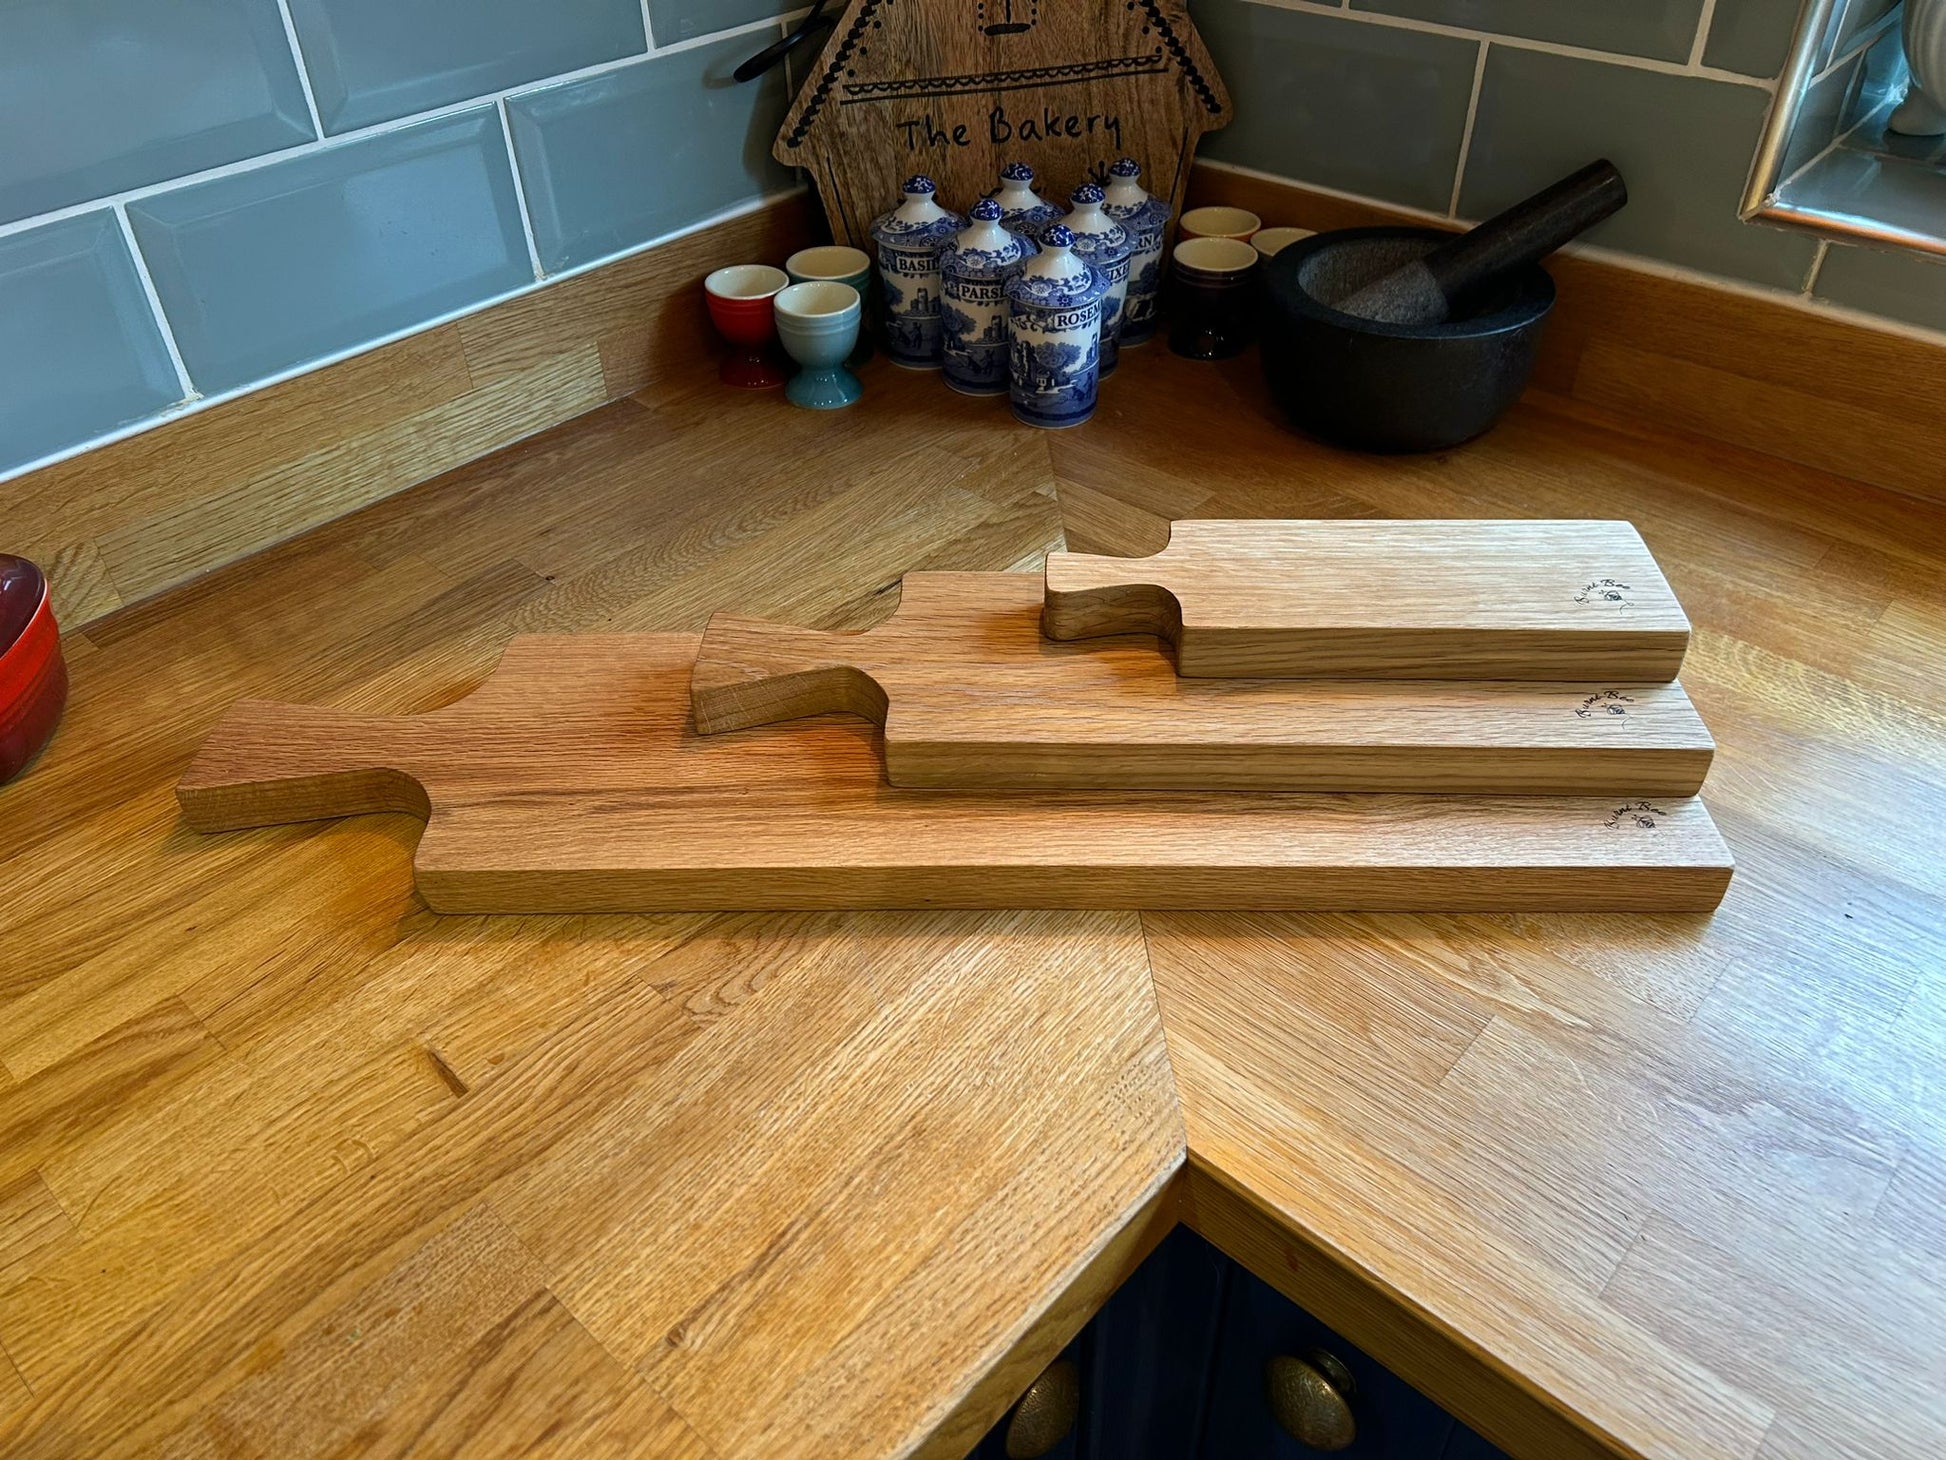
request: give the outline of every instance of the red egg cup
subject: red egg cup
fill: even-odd
[[[714,325],[733,350],[719,365],[719,380],[736,388],[759,389],[782,387],[789,377],[779,350],[774,311],[774,298],[790,281],[784,271],[765,265],[734,265],[712,272],[705,280],[706,301]]]
[[[66,703],[68,679],[45,579],[30,563],[0,554],[0,786],[13,779],[30,763],[50,738]]]

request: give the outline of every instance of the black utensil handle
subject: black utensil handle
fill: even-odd
[[[752,81],[778,65],[814,31],[828,28],[836,23],[822,13],[829,0],[814,0],[810,11],[795,29],[738,66],[732,74],[737,83]]]
[[[1540,259],[1620,209],[1627,201],[1626,183],[1613,164],[1605,159],[1595,162],[1513,206],[1427,255],[1422,262],[1450,300],[1503,272]]]

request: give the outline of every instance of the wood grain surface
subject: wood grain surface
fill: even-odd
[[[918,172],[938,182],[941,203],[961,213],[996,188],[1001,165],[1019,160],[1037,169],[1041,197],[1063,205],[1073,188],[1125,154],[1143,164],[1145,188],[1179,208],[1199,137],[1230,119],[1228,94],[1182,0],[1129,0],[1119,5],[1058,5],[1030,0],[850,0],[805,75],[772,149],[777,161],[811,172],[835,240],[866,247],[873,218],[899,204],[901,180]]]
[[[704,307],[701,278],[726,258],[782,260],[812,238],[811,208],[794,195],[649,250],[595,268],[427,331],[159,425],[129,438],[40,469],[8,484],[0,505],[0,540],[47,568],[62,626],[77,628],[96,618],[411,486],[673,374],[687,375],[716,344]]]
[[[1187,677],[1285,677],[1671,681],[1677,676],[1689,637],[1689,621],[1639,534],[1629,523],[1592,521],[1182,521],[1173,523],[1166,547],[1137,561],[1068,551],[1049,555],[1044,631],[1057,641],[1133,632],[1161,635],[1175,646],[1178,672]]]
[[[684,376],[68,636],[74,697],[47,754],[0,797],[0,1412],[0,1453],[12,1456],[638,1454],[744,1457],[952,1455],[1030,1379],[1156,1229],[1180,1215],[1522,1459],[1930,1460],[1946,1451],[1938,1356],[1946,1350],[1946,863],[1936,854],[1946,805],[1946,508],[1533,395],[1482,441],[1431,458],[1361,458],[1289,434],[1248,358],[1212,366],[1132,351],[1081,433],[1016,430],[1002,408],[871,361],[861,408],[819,416]],[[206,837],[183,826],[171,788],[218,717],[241,696],[395,716],[433,711],[482,682],[517,633],[698,631],[720,606],[834,630],[875,624],[910,570],[1036,571],[1050,547],[1128,555],[1161,547],[1172,517],[1621,517],[1638,523],[1695,624],[1682,681],[1718,738],[1708,800],[1741,866],[1714,916],[967,913],[479,918],[431,915],[411,885],[416,820],[391,814]],[[768,1417],[830,1413],[832,1429],[767,1434]],[[1158,991],[1167,1064],[1144,995]]]
[[[1713,908],[1730,880],[1731,859],[1700,800],[1368,795],[1023,792],[980,795],[883,789],[871,736],[855,726],[776,727],[737,737],[697,737],[690,728],[688,690],[697,643],[692,635],[531,636],[513,640],[487,684],[454,706],[416,717],[384,717],[244,701],[220,722],[176,788],[188,824],[209,831],[389,810],[430,818],[416,857],[419,892],[436,911],[537,912],[959,907],[1200,907],[1681,910]]]
[[[692,710],[698,732],[714,734],[833,711],[858,715],[882,724],[886,771],[893,785],[968,789],[1065,788],[1398,791],[1595,795],[1691,795],[1701,787],[1714,746],[1680,685],[1586,685],[1477,681],[1179,680],[1154,635],[1055,643],[1040,633],[1041,575],[919,573],[903,579],[894,615],[868,632],[832,633],[718,612],[708,623],[691,681]]]

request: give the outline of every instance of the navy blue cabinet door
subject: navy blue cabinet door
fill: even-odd
[[[1092,1350],[1083,1385],[1084,1460],[1146,1460],[1146,1456],[1186,1459],[1195,1455],[1207,1418],[1211,1371],[1216,1354],[1223,1291],[1234,1264],[1186,1227],[1177,1227],[1104,1306],[1092,1325]]]
[[[1266,1367],[1279,1354],[1301,1359],[1318,1348],[1338,1358],[1356,1385],[1349,1399],[1356,1434],[1348,1447],[1332,1452],[1346,1460],[1440,1460],[1457,1423],[1443,1410],[1253,1275],[1236,1268],[1228,1285],[1209,1408],[1210,1420],[1200,1454],[1204,1460],[1299,1460],[1327,1453],[1298,1442],[1278,1425],[1267,1397]]]
[[[1078,1368],[1081,1400],[1076,1425],[1046,1460],[1303,1460],[1327,1454],[1293,1439],[1278,1423],[1267,1396],[1265,1368],[1279,1354],[1301,1359],[1315,1349],[1332,1354],[1352,1377],[1350,1407],[1357,1431],[1349,1446],[1333,1453],[1347,1460],[1508,1460],[1502,1453],[1296,1305],[1184,1228],[1177,1228],[1112,1298],[1062,1355]],[[986,1437],[968,1460],[1005,1460],[1008,1416]]]

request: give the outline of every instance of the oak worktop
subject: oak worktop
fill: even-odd
[[[816,416],[706,381],[622,401],[69,637],[72,706],[48,755],[0,804],[0,1450],[11,1456],[395,1454],[960,1455],[1173,1222],[1185,1220],[1517,1456],[1933,1457],[1946,1450],[1946,510],[1726,447],[1650,435],[1537,399],[1476,445],[1429,458],[1373,459],[1312,446],[1275,422],[1250,360],[1195,366],[1154,347],[1129,352],[1086,429],[1044,434],[879,360],[857,410]],[[410,713],[457,698],[521,630],[697,630],[716,607],[839,628],[882,620],[908,569],[1035,570],[1049,549],[1150,552],[1176,517],[1627,517],[1642,529],[1696,626],[1683,680],[1720,743],[1705,794],[1740,864],[1714,917],[1019,913],[512,918],[432,916],[411,891],[412,820],[392,815],[204,838],[180,825],[171,786],[220,710],[244,694]]]

